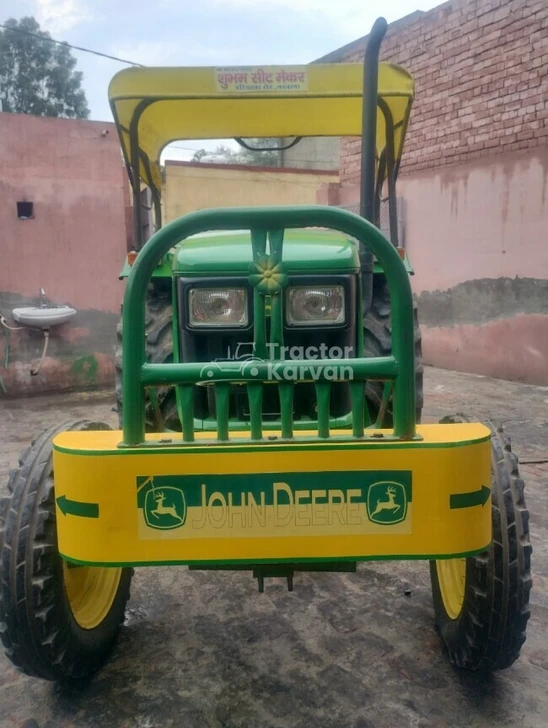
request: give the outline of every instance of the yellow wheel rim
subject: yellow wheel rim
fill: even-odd
[[[91,630],[101,624],[111,609],[119,586],[122,572],[121,568],[88,567],[70,566],[63,562],[63,575],[66,595],[74,618],[77,623],[82,629]]]
[[[446,612],[450,619],[456,620],[459,616],[463,606],[465,593],[466,571],[466,558],[455,558],[457,559],[440,560],[436,562],[437,574],[441,596]]]

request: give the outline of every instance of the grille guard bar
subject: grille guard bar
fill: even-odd
[[[336,364],[352,373],[353,437],[363,437],[363,407],[359,407],[366,378],[394,381],[393,408],[394,436],[400,439],[411,439],[416,435],[413,305],[409,278],[397,251],[375,226],[357,215],[341,209],[322,206],[296,207],[240,208],[206,210],[189,214],[170,223],[154,234],[139,253],[128,278],[123,307],[123,438],[125,446],[137,446],[145,441],[145,387],[175,383],[180,386],[185,413],[193,408],[193,386],[203,381],[204,363],[150,364],[146,363],[145,312],[146,292],[153,272],[160,259],[175,245],[198,233],[215,230],[250,230],[254,261],[264,258],[268,234],[272,262],[277,265],[282,263],[283,232],[286,228],[325,227],[342,232],[365,244],[377,258],[385,273],[390,293],[392,324],[392,357],[339,359]],[[215,388],[221,410],[227,410],[218,423],[218,438],[228,440],[228,389],[231,382],[247,382],[251,411],[251,438],[261,439],[262,387],[267,375],[263,363],[257,363],[255,375],[230,362],[216,363]],[[264,316],[265,295],[270,295],[272,303],[272,337],[281,341],[282,300],[281,289],[267,290],[256,286],[254,296],[256,350],[259,358],[265,347]],[[317,389],[318,405],[318,437],[329,437],[328,423],[330,383],[326,381],[325,369],[334,365],[331,360],[314,360],[314,368],[318,375]],[[284,437],[292,437],[292,383],[279,384]],[[183,440],[193,441],[192,411],[183,417]],[[283,367],[285,362],[268,362]]]

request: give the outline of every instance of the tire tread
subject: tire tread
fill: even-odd
[[[365,356],[372,357],[390,356],[392,352],[392,339],[391,310],[389,290],[386,280],[383,276],[374,276],[372,303],[364,318],[364,346]],[[414,315],[414,338],[415,346],[416,420],[418,424],[421,420],[423,401],[423,367],[421,334],[418,319],[417,306],[415,302],[413,311]],[[378,381],[367,381],[366,386],[366,399],[372,413],[377,413],[382,401],[383,383]],[[389,403],[386,415],[385,427],[392,427],[392,418],[391,403]]]
[[[173,359],[172,306],[172,298],[170,289],[158,289],[151,285],[148,290],[146,302],[145,321],[147,360],[152,363],[171,363]],[[177,407],[175,387],[156,387],[158,405],[165,426],[170,429],[180,431],[181,427]],[[116,387],[116,400],[120,426],[122,426],[122,349],[123,333],[122,318],[117,327],[117,341],[115,361]],[[147,432],[157,431],[155,412],[148,393],[145,393],[145,404],[146,428]]]
[[[19,467],[11,472],[8,484],[8,495],[0,500],[0,640],[8,657],[17,669],[30,676],[53,680],[77,679],[94,672],[101,664],[106,651],[98,650],[95,661],[82,662],[78,648],[73,639],[63,597],[59,592],[62,566],[57,547],[57,541],[52,454],[52,439],[59,433],[66,430],[110,429],[105,424],[81,420],[52,427],[42,433],[20,457]],[[116,600],[122,605],[120,622],[129,594],[130,570],[125,570]]]
[[[524,483],[519,473],[518,459],[511,449],[510,440],[502,428],[488,423],[491,431],[492,510],[493,538],[488,550],[467,560],[465,603],[457,624],[448,619],[439,596],[435,562],[431,562],[431,570],[437,626],[446,644],[451,661],[461,667],[486,672],[508,668],[517,660],[526,638],[526,629],[530,614],[529,598],[532,585],[531,570],[532,547],[529,540],[529,513],[525,504]],[[471,421],[466,416],[459,415],[445,419],[441,422],[456,422]]]

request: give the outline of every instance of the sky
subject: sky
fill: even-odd
[[[54,38],[146,65],[217,66],[308,63],[366,34],[380,13],[390,22],[418,10],[429,10],[444,0],[318,0],[0,0],[0,21],[32,15]],[[91,112],[90,118],[103,121],[112,121],[107,95],[109,80],[126,65],[74,50],[78,69],[84,73],[83,85]],[[189,141],[179,143],[168,156],[186,159],[192,156],[190,149],[205,147],[210,149],[215,145]]]

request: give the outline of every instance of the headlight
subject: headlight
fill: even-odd
[[[286,313],[288,325],[336,325],[345,323],[344,292],[343,286],[325,286],[303,287],[288,287],[286,295]]]
[[[243,289],[228,289],[196,288],[189,291],[189,322],[191,326],[202,327],[209,327],[224,326],[231,327],[246,326],[248,322],[247,292]]]

